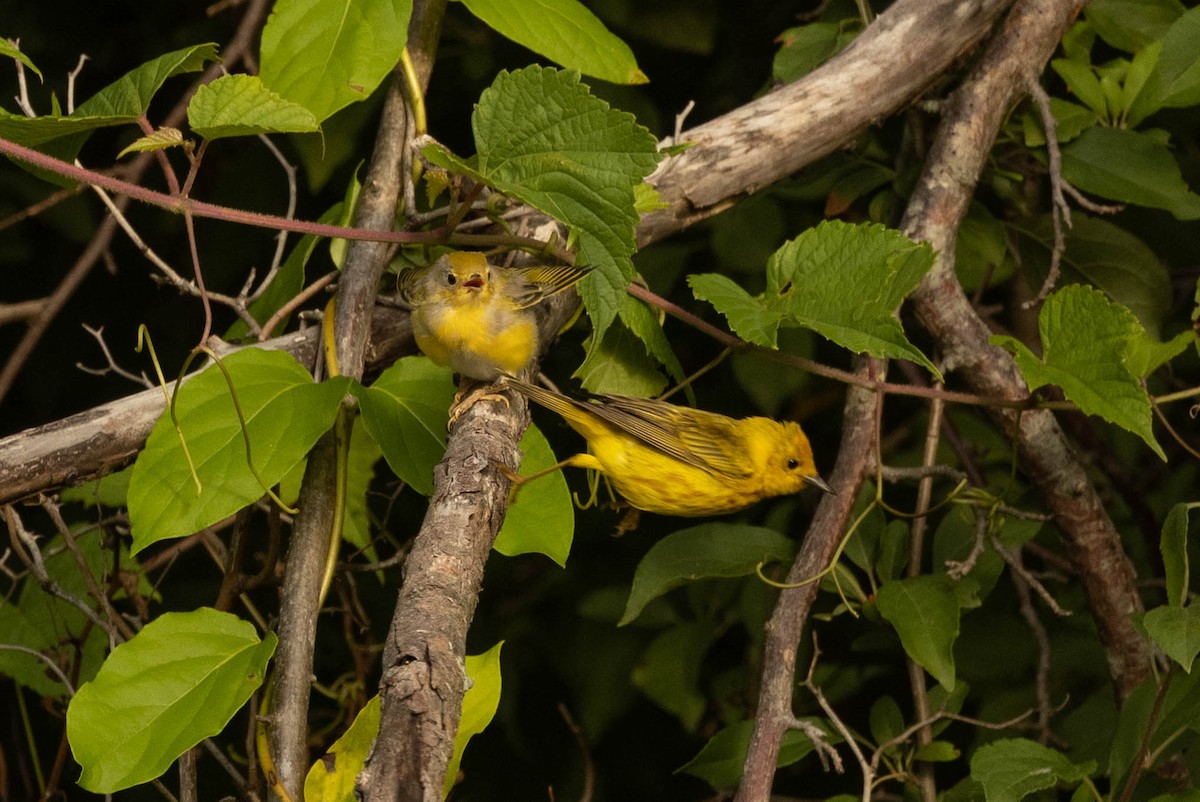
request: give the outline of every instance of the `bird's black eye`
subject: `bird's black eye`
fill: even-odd
[[[457,282],[457,277],[452,272],[447,275],[447,280],[448,284],[454,286]]]
[[[793,458],[787,459],[787,466],[788,470],[794,470],[798,468],[801,462]]]

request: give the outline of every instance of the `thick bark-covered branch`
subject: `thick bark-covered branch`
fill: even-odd
[[[717,119],[683,132],[679,140],[695,144],[683,153],[665,161],[649,179],[669,206],[644,216],[638,230],[639,245],[645,245],[730,207],[738,200],[786,176],[853,141],[855,134],[911,103],[991,30],[995,18],[1012,0],[899,0],[882,13],[847,49],[806,77],[769,93]]]
[[[280,782],[294,800],[303,798],[303,783],[308,770],[308,712],[318,609],[335,520],[345,512],[336,502],[339,450],[348,447],[349,425],[342,427],[344,417],[353,414],[349,407],[339,412],[339,423],[322,437],[310,455],[301,490],[300,511],[295,521],[282,589],[271,725],[271,747]],[[405,78],[399,66],[390,82],[366,178],[354,212],[354,227],[390,230],[406,179],[402,174],[409,157],[413,126],[404,92]],[[368,348],[375,297],[388,262],[389,246],[382,242],[350,241],[339,280],[334,325],[334,346],[340,374],[361,378]],[[410,23],[409,52],[419,53],[427,68],[432,66],[445,0],[415,3]],[[415,78],[422,89],[429,83],[428,69]]]
[[[987,342],[990,332],[971,306],[955,276],[953,259],[955,236],[1004,117],[1042,71],[1065,31],[1085,4],[1080,0],[1024,1],[1013,13],[967,81],[950,98],[944,110],[944,120],[906,217],[906,234],[933,242],[939,253],[938,262],[912,297],[917,316],[941,346],[947,367],[965,379],[976,392],[1000,399],[1019,399],[1029,393],[1010,355]],[[1079,569],[1108,660],[1117,696],[1123,698],[1150,672],[1149,648],[1134,626],[1130,616],[1142,608],[1134,583],[1134,574],[1118,534],[1084,468],[1052,413],[1044,410],[1019,413],[997,410],[994,415],[1018,447],[1020,468],[1040,490],[1063,535],[1067,550]]]
[[[813,579],[827,567],[837,551],[863,480],[874,465],[874,452],[878,441],[877,414],[882,398],[869,390],[851,387],[845,404],[842,435],[837,461],[829,480],[838,494],[822,499],[799,552],[784,582],[796,586],[782,590],[766,627],[762,676],[754,728],[735,802],[765,802],[770,799],[777,759],[783,736],[796,720],[792,704],[798,646],[819,586]],[[870,360],[861,360],[863,375],[879,364]]]
[[[165,406],[163,391],[155,387],[42,426],[34,427],[0,439],[0,503],[7,503],[65,486],[76,485],[126,467],[137,455]],[[374,318],[369,363],[375,368],[381,368],[414,349],[406,312],[381,307]],[[313,329],[284,335],[253,346],[273,350],[283,350],[292,354],[301,364],[313,365],[320,331]],[[224,355],[237,349],[217,345],[217,353]]]

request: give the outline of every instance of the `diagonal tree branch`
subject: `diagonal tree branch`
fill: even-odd
[[[999,125],[1049,59],[1062,36],[1084,5],[1081,0],[1058,0],[1054,2],[1023,2],[1018,6],[967,81],[947,102],[944,120],[907,213],[903,227],[910,236],[932,242],[940,257],[912,297],[918,318],[940,344],[948,368],[958,373],[978,392],[1005,399],[1021,398],[1029,394],[1010,354],[988,343],[989,330],[975,312],[955,277],[953,259],[956,230],[969,205],[974,185],[987,162]],[[1124,698],[1150,671],[1150,653],[1146,641],[1136,630],[1130,617],[1142,609],[1131,564],[1122,547],[1119,536],[1083,466],[1051,411],[1039,410],[1016,413],[994,410],[992,414],[1018,446],[1020,467],[1041,492],[1062,533],[1066,548],[1080,571],[1105,652],[1118,698]]]

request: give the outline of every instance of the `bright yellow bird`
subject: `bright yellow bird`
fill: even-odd
[[[794,493],[811,484],[829,493],[834,491],[817,473],[809,441],[798,424],[757,417],[738,419],[655,400],[602,394],[583,402],[510,377],[506,384],[559,415],[588,441],[591,453],[574,455],[550,470],[568,465],[600,471],[635,509],[675,516],[700,516],[734,512],[769,497]],[[551,471],[517,479],[520,484]]]
[[[576,284],[592,270],[588,267],[538,265],[508,268],[490,265],[482,253],[461,251],[448,253],[426,267],[403,270],[397,278],[400,297],[410,305],[413,334],[419,348],[436,363],[450,366],[456,373],[490,383],[505,374],[517,374],[533,361],[539,346],[537,322],[533,307],[547,298]]]

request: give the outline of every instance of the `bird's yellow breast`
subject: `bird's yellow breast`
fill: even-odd
[[[497,378],[501,372],[515,374],[525,367],[533,357],[537,344],[537,327],[533,314],[507,308],[486,289],[482,291],[463,290],[452,293],[444,303],[426,304],[414,311],[412,319],[414,337],[421,350],[435,362],[452,367],[456,372],[478,380],[489,381]]]

